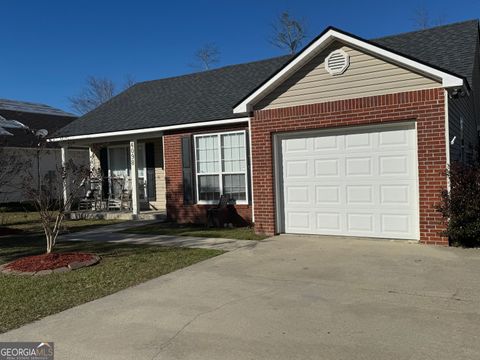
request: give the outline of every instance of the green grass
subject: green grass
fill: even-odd
[[[122,231],[124,233],[140,234],[159,235],[190,236],[200,237],[221,238],[243,240],[264,240],[267,236],[256,234],[253,229],[249,227],[227,228],[208,228],[204,226],[196,225],[183,225],[172,223],[158,223],[160,224],[147,225],[127,229]]]
[[[43,233],[43,229],[39,220],[39,216],[37,212],[0,212],[0,235],[2,235],[2,228],[4,229],[3,233],[13,233],[28,234]],[[81,220],[64,220],[62,227],[62,232],[74,232],[117,223],[122,221],[116,220],[92,219],[83,219]]]
[[[107,295],[209,258],[221,254],[221,251],[215,250],[161,247],[157,246],[84,242],[58,243],[55,252],[69,252],[76,251],[96,253],[102,257],[101,262],[94,266],[65,273],[53,274],[45,276],[17,276],[0,274],[0,333],[7,331],[41,318]],[[19,257],[43,253],[45,246],[43,237],[37,236],[30,236],[25,238],[6,238],[0,239],[0,264],[11,261]]]

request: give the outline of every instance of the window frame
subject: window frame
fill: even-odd
[[[235,131],[223,131],[194,134],[193,138],[194,138],[193,144],[194,160],[195,186],[195,196],[196,204],[203,205],[209,205],[218,204],[218,200],[199,200],[199,176],[206,175],[215,175],[219,177],[219,190],[220,196],[223,195],[223,175],[239,175],[243,174],[245,178],[245,200],[235,200],[236,205],[249,205],[249,186],[248,179],[249,167],[248,165],[249,161],[248,156],[247,137],[246,130],[237,130]],[[244,141],[243,144],[245,151],[245,170],[242,172],[239,171],[235,172],[224,172],[222,165],[222,156],[221,135],[231,135],[233,134],[243,134]],[[210,136],[217,136],[218,158],[219,171],[215,173],[210,172],[206,173],[199,173],[197,167],[197,138],[206,137]]]

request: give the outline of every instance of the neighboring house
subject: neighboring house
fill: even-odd
[[[30,201],[24,196],[22,184],[26,177],[31,181],[38,182],[38,172],[41,179],[57,171],[61,164],[61,158],[60,149],[57,144],[51,143],[45,144],[45,139],[41,139],[32,133],[44,128],[51,135],[77,118],[77,116],[43,104],[3,99],[0,99],[0,116],[8,120],[16,120],[27,126],[31,131],[20,129],[7,129],[13,136],[0,136],[1,156],[8,159],[15,159],[15,164],[27,168],[19,170],[15,177],[0,189],[0,203]],[[70,155],[77,164],[89,165],[88,150],[84,148],[70,150]],[[38,146],[41,141],[46,145]]]
[[[442,234],[441,216],[435,208],[440,192],[448,186],[445,171],[451,161],[473,161],[478,144],[479,86],[479,23],[475,20],[372,40],[367,40],[331,27],[327,29],[296,55],[231,66],[189,75],[139,83],[57,132],[53,138],[64,146],[88,145],[109,174],[132,175],[132,183],[147,182],[142,198],[166,209],[169,218],[181,222],[204,222],[207,207],[217,203],[221,193],[234,199],[236,211],[240,217],[255,224],[256,231],[272,235],[278,232],[411,239],[434,244],[449,244]],[[140,196],[133,186],[133,213],[139,213]]]

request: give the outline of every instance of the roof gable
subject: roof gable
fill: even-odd
[[[338,41],[334,41],[305,65],[254,105],[253,109],[269,109],[357,98],[409,91],[436,88],[441,86],[440,82],[391,63]],[[339,74],[331,74],[326,65],[328,57],[332,54],[339,54],[346,59],[345,69]]]
[[[338,29],[331,27],[328,28],[308,45],[273,76],[258,87],[234,107],[234,113],[244,113],[252,110],[252,105],[264,97],[314,58],[322,51],[335,41],[339,41],[366,52],[385,59],[390,62],[424,75],[441,81],[443,87],[457,87],[467,84],[461,75],[454,74],[447,70],[441,69],[414,58],[396,52],[373,42],[368,41]]]

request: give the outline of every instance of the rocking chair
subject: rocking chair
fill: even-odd
[[[228,212],[227,205],[228,207],[229,198],[225,195],[221,195],[218,204],[214,207],[207,209],[207,227],[223,227],[224,224],[228,222]]]

